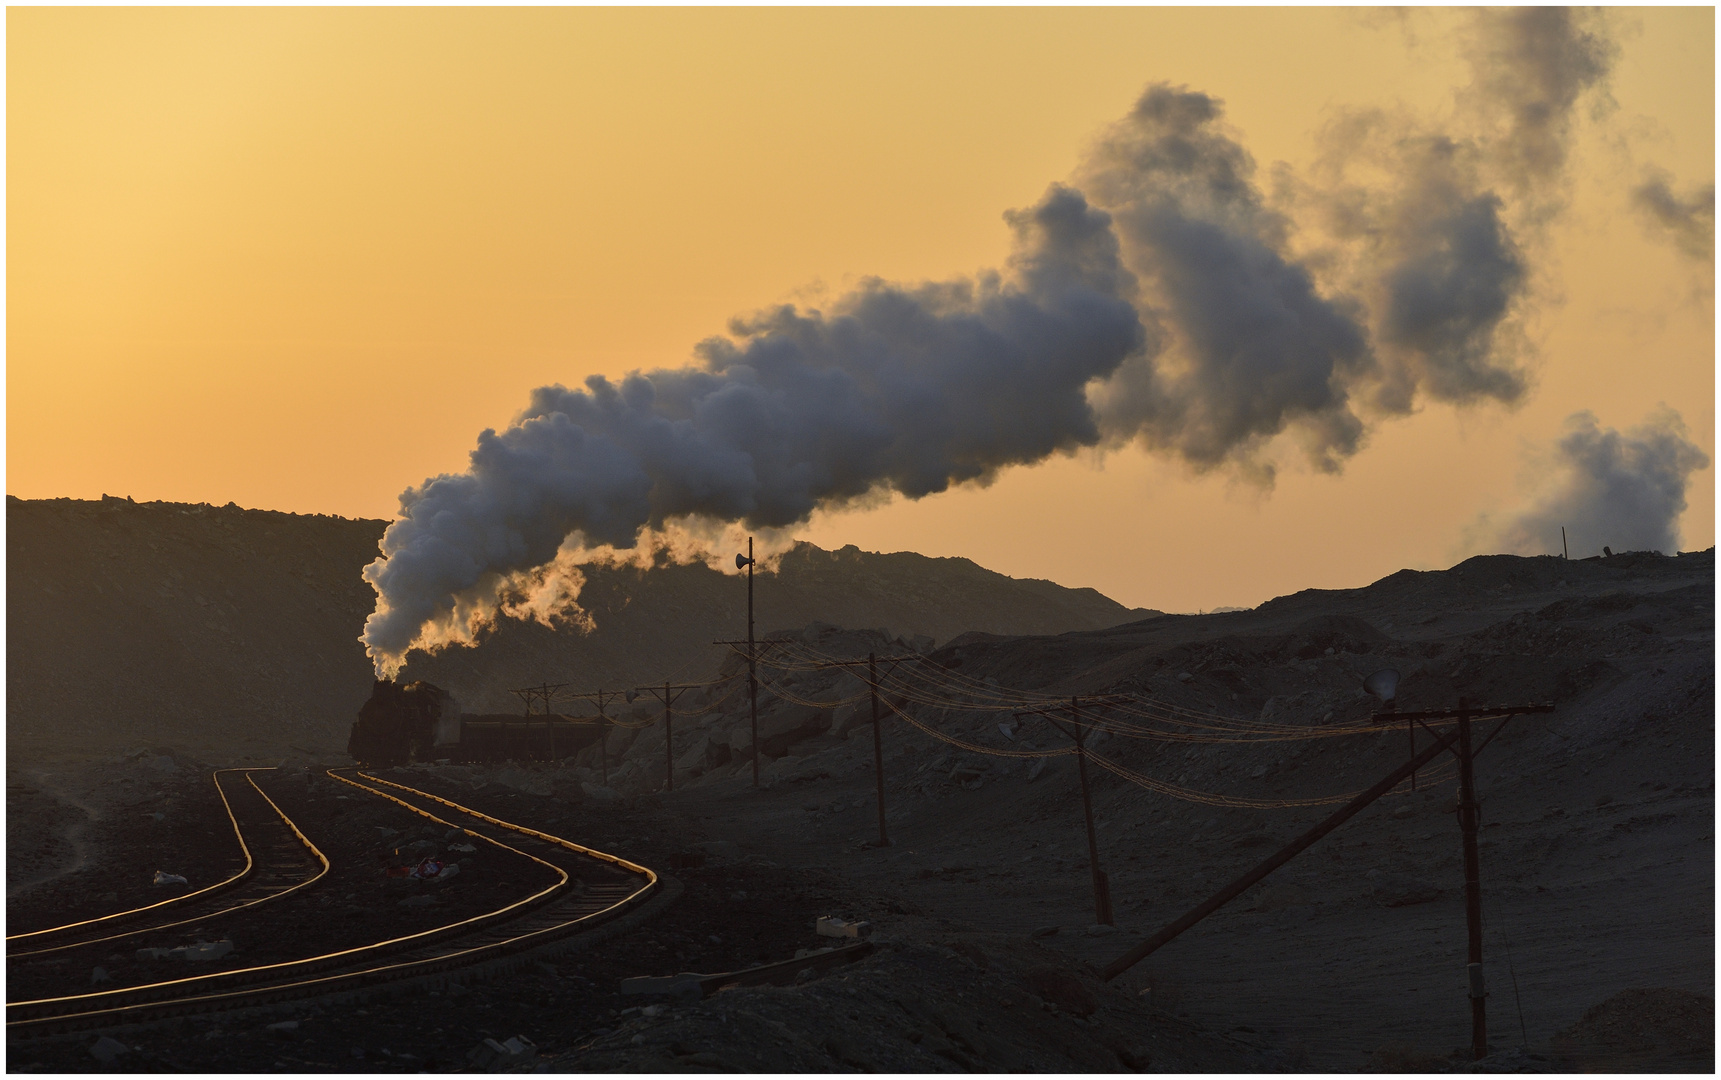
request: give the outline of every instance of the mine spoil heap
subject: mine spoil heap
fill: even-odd
[[[383,774],[665,870],[686,884],[686,897],[637,933],[452,995],[305,1013],[290,1039],[256,1024],[221,1024],[209,1039],[138,1035],[134,1062],[184,1068],[353,1067],[359,1062],[461,1066],[485,1038],[528,1037],[531,1061],[553,1070],[1233,1071],[1469,1068],[1464,881],[1452,765],[1439,761],[1201,923],[1108,983],[1097,972],[1332,811],[1331,800],[1368,787],[1408,758],[1405,728],[1368,723],[1381,706],[1360,685],[1372,671],[1398,669],[1400,709],[1437,709],[1468,702],[1553,701],[1555,713],[1515,720],[1476,761],[1490,1068],[1708,1070],[1713,1066],[1713,552],[1582,560],[1481,556],[1444,571],[1400,572],[1362,589],[1304,591],[1241,613],[1157,616],[1050,636],[974,632],[947,639],[786,619],[760,594],[760,637],[783,642],[761,661],[757,739],[733,650],[674,702],[674,745],[665,747],[661,700],[618,702],[604,741],[555,761],[416,763]],[[146,893],[138,858],[178,865],[209,841],[181,827],[201,790],[192,760],[160,746],[75,775],[13,773],[8,828],[46,882],[13,894],[14,922],[69,909],[99,874],[110,891]],[[870,956],[790,985],[731,988],[694,1001],[622,996],[624,978],[739,970],[830,944],[814,927],[822,917],[870,924]],[[1030,708],[1072,698],[1152,703],[1152,717],[1087,738],[1096,850],[1109,881],[1114,925],[1095,924],[1094,880],[1071,742]],[[332,785],[302,774],[292,804],[358,851],[384,843],[366,805],[331,801]],[[69,799],[103,813],[79,839],[91,865],[72,874],[44,838],[67,836]],[[9,1054],[17,1067],[93,1068],[86,1047]],[[892,656],[876,752],[865,663]],[[349,928],[388,923],[395,907],[332,895]],[[498,888],[478,863],[444,889]],[[341,705],[343,734],[372,686],[364,681]],[[880,758],[889,846],[877,846]],[[439,683],[467,703],[473,692],[452,679]],[[541,669],[511,686],[564,675]]]

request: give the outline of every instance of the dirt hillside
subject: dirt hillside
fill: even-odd
[[[376,556],[386,522],[190,504],[7,499],[8,749],[13,755],[119,749],[161,743],[213,755],[338,751],[370,688],[371,668],[356,638],[375,600],[359,571]],[[473,711],[513,711],[519,703],[506,689],[550,680],[590,688],[702,676],[724,655],[712,640],[745,635],[745,588],[737,579],[701,567],[665,566],[650,570],[594,570],[583,598],[598,622],[592,635],[506,622],[481,646],[430,657],[415,653],[404,674],[444,684]],[[759,628],[823,622],[888,627],[891,633],[945,640],[967,631],[1051,633],[1108,626],[1155,613],[1125,608],[1092,590],[1004,577],[964,560],[799,547],[755,583]]]
[[[876,630],[804,625],[764,668],[758,739],[762,784],[752,785],[752,729],[736,678],[677,702],[673,793],[664,789],[665,728],[653,709],[622,710],[606,747],[563,762],[411,766],[391,776],[687,877],[689,894],[655,923],[592,952],[472,986],[470,996],[303,1010],[290,1040],[253,1021],[202,1020],[136,1037],[128,1067],[204,1071],[454,1068],[482,1038],[524,1035],[539,1048],[516,1071],[866,1070],[901,1071],[1425,1071],[1469,1069],[1463,883],[1451,761],[1440,762],[1109,984],[1097,971],[1332,811],[1301,801],[1347,796],[1406,760],[1404,728],[1374,729],[1360,679],[1388,665],[1402,671],[1401,708],[1551,700],[1557,711],[1479,727],[1480,863],[1491,1071],[1713,1071],[1714,909],[1714,561],[1712,552],[1575,561],[1486,556],[1440,572],[1402,572],[1362,589],[1296,593],[1243,613],[1157,617],[1054,637],[966,633],[904,665],[882,730],[887,846],[878,846],[877,776],[864,686],[828,660],[930,647]],[[200,826],[208,767],[161,748],[9,777],[9,915],[23,925],[57,912],[93,885],[145,893],[155,866],[195,867],[208,845],[172,832]],[[729,970],[819,945],[812,920],[824,914],[874,923],[874,956],[812,981],[645,1007],[619,990],[627,976]],[[1097,852],[1111,885],[1116,927],[1096,925],[1078,770],[1065,738],[1021,704],[1066,695],[1128,694],[1138,711],[1088,742]],[[293,768],[272,782],[304,792],[294,812],[384,815],[389,804],[335,802],[312,773]],[[85,1043],[13,1048],[18,1071],[98,1070]],[[386,927],[394,907],[357,890],[306,900],[359,926]],[[363,817],[350,863],[370,866],[387,848],[382,817]],[[733,655],[712,674],[739,673]]]
[[[1235,878],[1334,809],[1293,802],[1362,790],[1408,757],[1407,732],[1367,725],[1378,705],[1360,681],[1383,666],[1400,669],[1402,709],[1471,703],[1554,702],[1555,714],[1515,719],[1478,758],[1486,965],[1493,1044],[1526,1068],[1712,1068],[1713,1041],[1695,1047],[1687,1034],[1610,1036],[1600,1023],[1567,1035],[1598,1003],[1631,989],[1712,999],[1714,974],[1714,559],[1712,551],[1668,557],[1645,553],[1585,561],[1488,555],[1440,572],[1401,572],[1363,589],[1301,592],[1242,613],[1156,617],[1114,628],[1049,637],[962,636],[931,654],[920,675],[902,682],[910,721],[889,717],[883,743],[890,848],[878,849],[872,737],[860,683],[815,661],[902,646],[865,632],[813,630],[768,670],[759,726],[764,792],[753,791],[747,701],[727,683],[688,703],[675,725],[676,791],[668,800],[694,827],[782,865],[825,867],[978,932],[1019,936],[1061,925],[1046,942],[1076,961],[1101,965]],[[1465,923],[1454,766],[1445,760],[1362,815],[1119,980],[1183,1017],[1315,1069],[1451,1067],[1470,1033],[1464,986]],[[1071,757],[1010,757],[962,749],[944,738],[1011,754],[1070,746],[1045,720],[1013,713],[1023,696],[1116,693],[1182,710],[1171,724],[1116,714],[1158,735],[1097,734],[1089,749],[1127,771],[1182,792],[1167,794],[1090,766],[1101,864],[1110,877],[1118,931],[1096,927],[1076,767]],[[594,750],[563,771],[600,798],[664,799],[662,723],[612,733],[606,785]],[[551,790],[558,774],[524,769],[509,782]],[[1225,733],[1230,724],[1272,726],[1266,737]]]

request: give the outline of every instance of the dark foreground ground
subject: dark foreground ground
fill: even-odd
[[[1095,927],[1074,761],[1030,762],[957,750],[902,722],[884,728],[890,848],[878,848],[870,729],[839,708],[822,726],[767,703],[761,729],[779,733],[757,791],[737,747],[745,706],[714,701],[710,713],[677,723],[676,792],[661,793],[662,741],[650,727],[613,746],[608,787],[596,762],[412,769],[409,782],[668,871],[687,891],[656,920],[627,935],[458,990],[117,1033],[129,1047],[112,1070],[456,1070],[483,1039],[523,1036],[537,1047],[507,1068],[582,1071],[1335,1071],[1468,1069],[1462,875],[1449,769],[1381,802],[1110,985],[1092,972],[1250,867],[1328,811],[1213,807],[1144,790],[1108,773],[1092,778],[1099,851],[1112,883],[1117,927]],[[1404,759],[1404,731],[1326,739],[1323,727],[1370,713],[1359,679],[1387,664],[1403,670],[1405,708],[1474,700],[1554,700],[1557,713],[1515,722],[1478,761],[1491,1069],[1712,1072],[1714,964],[1714,555],[1576,562],[1491,557],[1440,573],[1396,575],[1366,589],[1295,595],[1240,614],[1168,618],[1053,638],[967,638],[933,657],[973,678],[1052,695],[1131,691],[1191,708],[1307,728],[1309,740],[1256,744],[1104,741],[1097,750],[1145,774],[1193,790],[1282,800],[1359,789]],[[147,753],[122,762],[9,761],[8,912],[11,931],[148,898],[154,870],[218,876],[228,854],[201,824],[211,785],[188,760]],[[504,867],[479,865],[447,886],[435,908],[404,910],[375,865],[405,824],[302,773],[274,781],[283,803],[352,867],[280,923],[322,941],[351,940],[476,902],[511,879]],[[618,986],[627,976],[732,970],[821,945],[812,924],[821,914],[871,920],[879,949],[868,959],[797,986],[734,990],[645,1013]],[[917,720],[981,746],[1052,746],[1050,732],[997,730],[1010,716],[921,710]],[[8,1045],[11,1070],[102,1071],[85,1038]],[[808,701],[854,696],[831,672],[773,673],[774,684]],[[814,628],[803,640],[831,652],[892,645]],[[281,946],[262,932],[232,928],[236,962]],[[67,979],[85,986],[97,957]]]
[[[90,1053],[97,1035],[9,1043],[9,1071],[409,1071],[475,1068],[466,1055],[485,1041],[524,1035],[537,1051],[509,1068],[593,1071],[961,1071],[1276,1070],[1297,1064],[1287,1050],[1213,1032],[1095,981],[1078,962],[1018,935],[990,933],[918,913],[914,905],[861,892],[840,873],[774,865],[721,842],[702,846],[673,842],[679,816],[656,805],[586,808],[489,784],[474,791],[428,774],[403,777],[503,817],[561,833],[653,865],[704,862],[670,871],[685,889],[679,901],[641,929],[588,949],[526,962],[516,972],[465,986],[379,997],[357,1006],[296,1006],[242,1019],[213,1017],[110,1032],[129,1049],[106,1065]],[[294,772],[270,780],[264,787],[345,872],[328,879],[306,903],[289,902],[268,918],[185,928],[184,940],[225,935],[237,943],[230,964],[268,962],[286,950],[325,951],[467,915],[497,901],[497,886],[525,882],[522,868],[479,855],[425,907],[400,908],[416,886],[382,876],[379,862],[418,827],[404,812]],[[210,781],[188,763],[171,777],[150,780],[145,798],[86,834],[90,849],[141,856],[129,866],[107,859],[29,892],[9,907],[13,927],[23,928],[158,898],[144,867],[178,867],[197,883],[230,871],[220,838],[169,824],[211,811]],[[819,915],[859,912],[879,923],[873,956],[795,986],[731,989],[692,1005],[620,995],[619,980],[634,975],[733,970],[831,944],[812,930]],[[119,982],[145,981],[144,965],[98,951],[65,964],[66,983],[75,988],[98,962]],[[115,765],[112,786],[135,789],[145,764]],[[151,805],[173,808],[161,823],[149,817]]]

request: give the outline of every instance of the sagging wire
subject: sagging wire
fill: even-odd
[[[1148,721],[1191,729],[1177,732],[1142,727],[1111,716],[1095,722],[1095,727],[1129,737],[1195,742],[1291,741],[1349,736],[1378,730],[1364,720],[1311,728],[1206,713],[1131,694],[1140,704],[1113,703],[1116,710]],[[922,657],[922,662],[901,673],[891,672],[880,679],[881,688],[922,705],[950,710],[979,711],[1002,711],[1055,704],[1060,699],[1037,695],[1008,695],[992,685],[978,682]],[[790,650],[799,650],[801,663],[772,663],[784,670],[811,670],[825,653],[796,642]],[[976,700],[959,700],[946,695],[955,692]],[[915,682],[931,685],[931,691]]]
[[[1013,758],[1043,758],[1064,756],[1076,753],[1075,746],[1048,750],[1028,750],[1016,751],[1000,749],[967,742],[939,731],[923,723],[900,708],[886,697],[881,696],[881,701],[895,714],[937,740],[975,752],[993,756]]]
[[[1085,748],[1083,752],[1097,764],[1136,785],[1179,800],[1214,806],[1251,809],[1293,809],[1342,803],[1356,797],[1357,791],[1337,795],[1300,799],[1256,799],[1201,791],[1153,779]],[[988,756],[1012,758],[1041,758],[1070,755],[1078,752],[1074,746],[1051,750],[1007,750],[969,742],[944,733],[919,720],[885,696],[884,701],[890,711],[937,740]],[[1442,765],[1425,771],[1425,784],[1440,783]],[[1445,771],[1456,772],[1451,763],[1443,763]],[[1408,779],[1398,786],[1408,790]]]
[[[1202,713],[1130,694],[1134,701],[1110,701],[1087,712],[1075,707],[1069,719],[1085,729],[1138,739],[1203,744],[1277,743],[1381,733],[1385,730],[1363,719],[1311,728]],[[1073,747],[1060,750],[1006,750],[970,742],[947,734],[909,714],[902,706],[912,704],[948,711],[989,712],[1062,705],[1062,699],[1041,695],[1008,695],[1001,687],[980,683],[924,658],[925,662],[881,673],[877,683],[889,710],[938,741],[983,755],[1012,758],[1043,758],[1077,752]],[[1132,783],[1166,796],[1205,805],[1260,809],[1289,809],[1328,805],[1353,799],[1357,792],[1304,799],[1259,799],[1205,792],[1154,779],[1088,750],[1095,763]],[[792,643],[768,665],[783,673],[821,670],[837,659],[801,643]],[[795,694],[779,681],[766,684],[774,696],[804,706],[830,708],[859,702],[865,695],[836,702],[815,701]],[[1449,769],[1437,766],[1421,773],[1422,784],[1438,784]],[[1182,729],[1167,731],[1119,717],[1114,712]],[[959,700],[953,694],[981,700]],[[851,667],[851,674],[868,681]]]

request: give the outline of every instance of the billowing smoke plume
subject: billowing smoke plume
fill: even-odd
[[[1223,127],[1219,103],[1202,93],[1160,85],[1149,88],[1131,113],[1098,142],[1076,180],[1095,202],[1112,213],[1129,265],[1144,286],[1144,306],[1167,336],[1164,353],[1142,353],[1094,393],[1095,406],[1110,431],[1137,434],[1151,447],[1171,449],[1199,468],[1250,456],[1255,447],[1295,424],[1316,466],[1330,470],[1357,449],[1364,425],[1348,406],[1348,386],[1373,363],[1354,305],[1321,297],[1306,269],[1283,254],[1287,222],[1266,206],[1253,181],[1254,161]]]
[[[1715,190],[1713,182],[1701,186],[1683,196],[1673,191],[1672,178],[1664,169],[1652,168],[1646,172],[1645,179],[1632,193],[1633,205],[1655,232],[1670,239],[1684,255],[1709,267],[1713,267],[1714,247]]]
[[[1476,13],[1468,49],[1475,80],[1463,98],[1468,110],[1476,116],[1493,171],[1534,211],[1554,201],[1568,155],[1575,109],[1583,95],[1603,84],[1617,57],[1617,47],[1601,26],[1605,13],[1558,7],[1483,8]],[[1598,110],[1612,104],[1605,94],[1596,103]]]
[[[1679,549],[1679,518],[1687,507],[1686,488],[1690,474],[1709,465],[1709,457],[1690,439],[1678,413],[1663,406],[1626,433],[1600,426],[1595,415],[1585,410],[1568,418],[1565,433],[1545,460],[1539,463],[1533,485],[1536,490],[1529,507],[1498,524],[1484,521],[1481,528],[1503,550],[1524,554],[1560,553],[1562,525],[1574,558],[1598,554],[1605,545],[1615,551],[1654,550],[1669,554]]]
[[[384,533],[382,557],[364,570],[380,598],[361,638],[383,671],[397,669],[408,647],[462,640],[564,546],[632,548],[641,530],[710,519],[776,527],[803,521],[816,509],[890,490],[918,498],[963,481],[987,481],[1000,469],[1097,443],[1101,435],[1084,395],[1088,381],[1106,377],[1147,341],[1108,219],[1074,190],[1054,186],[1036,207],[1008,216],[1017,244],[1005,273],[912,288],[870,280],[823,312],[783,307],[731,326],[732,340],[708,339],[696,367],[631,374],[617,383],[595,375],[580,389],[542,387],[507,430],[482,432],[467,473],[437,477],[402,495],[401,517]]]
[[[936,284],[900,285],[871,279],[821,311],[784,306],[741,321],[698,347],[695,365],[540,389],[505,431],[483,431],[466,473],[436,477],[409,491],[366,576],[380,598],[361,638],[382,673],[397,671],[408,649],[468,641],[497,614],[578,620],[579,564],[596,554],[624,558],[643,543],[713,534],[729,523],[784,531],[818,510],[896,492],[916,498],[1081,447],[1138,441],[1200,470],[1227,467],[1269,484],[1280,437],[1301,445],[1314,467],[1333,472],[1361,448],[1371,420],[1412,410],[1418,400],[1516,402],[1528,384],[1502,340],[1530,285],[1525,249],[1513,229],[1534,229],[1557,201],[1574,105],[1606,75],[1609,47],[1565,12],[1535,9],[1476,15],[1470,134],[1459,136],[1384,114],[1355,114],[1337,125],[1326,164],[1308,181],[1282,174],[1273,199],[1258,186],[1253,160],[1225,124],[1220,101],[1191,89],[1151,85],[1128,116],[1102,135],[1068,187],[1055,185],[1033,209],[1006,214],[1016,245],[1004,270]]]
[[[1555,7],[1484,10],[1475,14],[1467,53],[1473,77],[1451,122],[1437,125],[1409,114],[1381,110],[1348,112],[1330,124],[1323,138],[1327,150],[1310,179],[1284,178],[1286,203],[1299,209],[1331,286],[1360,296],[1370,312],[1379,368],[1368,394],[1369,406],[1386,414],[1412,411],[1420,393],[1438,402],[1517,404],[1529,388],[1512,327],[1533,283],[1525,246],[1564,204],[1564,173],[1577,105],[1587,91],[1602,98],[1615,48],[1595,24],[1598,17]]]

